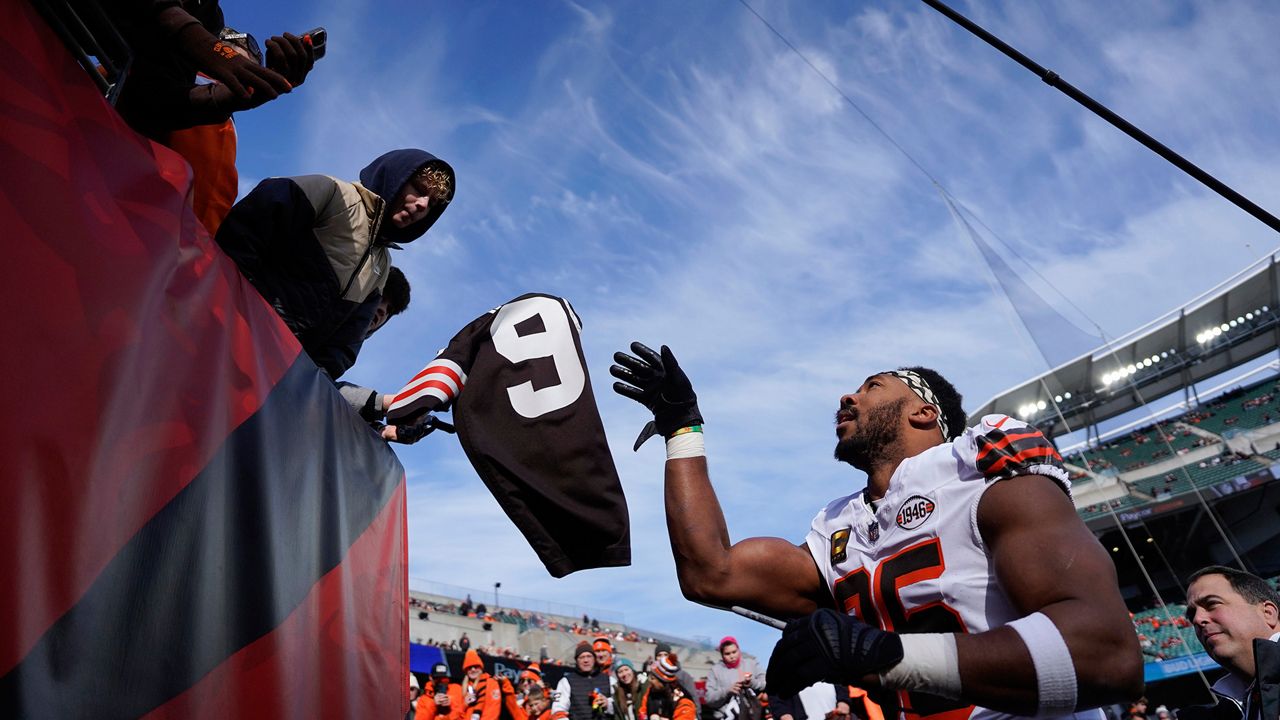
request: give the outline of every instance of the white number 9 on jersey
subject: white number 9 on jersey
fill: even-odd
[[[576,325],[576,320],[560,300],[536,296],[519,300],[502,306],[490,326],[493,347],[512,364],[539,358],[549,357],[553,360],[560,383],[535,390],[532,380],[506,388],[511,406],[521,416],[532,419],[569,406],[581,396],[586,378],[573,337],[571,324]],[[537,316],[541,316],[543,331],[520,335],[515,326]]]

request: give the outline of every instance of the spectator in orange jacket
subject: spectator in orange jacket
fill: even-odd
[[[653,663],[651,668],[649,701],[647,711],[649,715],[646,720],[697,720],[698,712],[697,704],[694,700],[693,688],[685,688],[679,680],[680,668],[678,657],[674,654],[669,654]],[[655,700],[665,700],[665,702],[655,702]]]
[[[462,720],[497,720],[502,709],[502,693],[500,683],[488,673],[484,672],[483,664],[477,651],[472,649],[465,652],[463,664],[464,678],[461,689],[465,708],[462,714]]]
[[[541,695],[549,704],[549,700],[546,696],[541,669],[539,663],[529,663],[519,674],[515,688],[514,699],[507,697],[504,690],[504,703],[509,715],[517,720],[521,720],[521,714],[527,714],[528,702],[535,692],[541,690]],[[520,708],[520,713],[515,712],[516,708]]]
[[[416,702],[414,720],[461,720],[464,704],[461,685],[450,681],[448,667],[443,664],[436,664],[432,670],[431,679]]]
[[[541,685],[533,685],[520,709],[520,714],[515,716],[515,720],[551,720],[550,700],[547,695],[545,687]]]
[[[511,680],[506,675],[499,675],[494,678],[500,687],[502,711],[500,717],[504,720],[520,720],[523,713],[521,706],[521,697]]]

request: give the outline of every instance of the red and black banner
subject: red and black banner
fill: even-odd
[[[92,83],[27,2],[0,6],[0,231],[4,236],[0,369],[7,399],[0,425],[5,457],[0,500],[0,709],[2,717],[189,718],[394,717],[405,710],[408,666],[403,470],[389,449],[350,411],[269,307],[214,245],[189,208],[189,169],[177,155],[134,134],[100,97]]]

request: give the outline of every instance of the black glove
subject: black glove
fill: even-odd
[[[411,444],[415,443],[435,430],[441,430],[450,434],[456,434],[457,430],[453,424],[441,420],[429,412],[411,422],[400,425],[395,425],[397,438],[393,442],[404,444]]]
[[[435,426],[426,420],[423,419],[411,424],[395,425],[396,433],[396,438],[391,442],[396,442],[402,444],[413,444],[425,437],[435,430]]]
[[[633,450],[637,450],[655,432],[665,437],[684,427],[703,423],[691,384],[667,346],[662,345],[661,354],[638,342],[633,342],[630,347],[635,357],[619,351],[614,354],[615,365],[610,368],[611,375],[624,382],[615,382],[613,387],[617,393],[641,403],[654,414],[654,420],[648,423],[637,438]]]
[[[287,32],[283,36],[274,36],[266,41],[266,66],[284,76],[294,88],[301,85],[315,64],[314,50],[309,36],[299,37]]]
[[[881,672],[900,662],[903,656],[902,642],[897,634],[873,628],[854,617],[823,608],[808,616],[788,623],[770,658],[767,673],[767,687],[770,692],[792,695],[818,682],[827,682],[838,685],[858,684],[865,675]]]

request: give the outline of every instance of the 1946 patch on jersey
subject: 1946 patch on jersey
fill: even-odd
[[[847,527],[834,532],[831,538],[831,561],[832,565],[843,563],[847,558],[847,548],[851,533],[852,528]]]
[[[928,498],[918,495],[912,495],[900,507],[896,516],[896,523],[900,528],[911,530],[922,526],[934,512],[936,506],[934,502]]]

